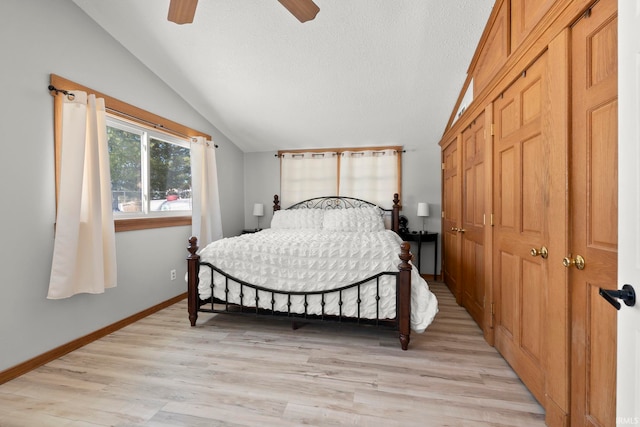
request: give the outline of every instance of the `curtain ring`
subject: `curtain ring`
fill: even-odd
[[[56,95],[60,93],[62,93],[66,96],[69,101],[73,101],[75,98],[75,94],[72,93],[66,90],[60,89],[58,89],[52,85],[49,85],[48,88],[49,92],[54,91],[56,92]]]

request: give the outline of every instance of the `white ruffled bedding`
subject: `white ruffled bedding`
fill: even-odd
[[[401,239],[397,234],[389,230],[361,232],[345,231],[334,231],[337,227],[306,229],[279,227],[276,221],[274,228],[255,233],[228,238],[211,243],[200,252],[201,262],[208,262],[240,280],[271,289],[294,291],[309,291],[333,289],[353,283],[382,271],[398,272]],[[412,271],[411,326],[415,332],[423,332],[437,314],[437,300],[414,266]],[[395,276],[385,275],[380,278],[380,319],[395,319]],[[376,318],[375,282],[361,286],[361,317]],[[351,289],[343,292],[342,316],[357,316],[357,289]],[[203,266],[200,270],[199,292],[202,300],[211,297],[210,280],[210,268]],[[324,313],[330,315],[339,315],[338,295],[331,294],[326,296]],[[225,300],[225,282],[223,276],[214,272],[214,297]],[[308,314],[322,314],[321,297],[309,297],[307,310]],[[230,279],[228,301],[234,303],[240,303],[240,286]],[[253,289],[244,287],[243,305],[255,306],[255,294]],[[304,313],[303,297],[294,296],[291,300],[291,312]],[[287,297],[275,294],[275,310],[287,312]],[[271,295],[260,291],[258,306],[271,309]]]

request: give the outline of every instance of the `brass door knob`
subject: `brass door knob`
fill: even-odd
[[[568,268],[575,264],[576,269],[583,270],[585,267],[585,260],[582,256],[578,255],[576,255],[575,259],[571,259],[570,256],[563,259],[563,266],[567,267]]]
[[[466,230],[462,228],[463,229],[458,229],[458,232],[461,233],[465,233]]]
[[[457,227],[453,227],[452,226],[451,231],[456,232],[460,231],[459,230]]]
[[[539,250],[536,248],[532,248],[530,252],[531,256],[536,257],[536,256],[540,256],[544,259],[547,259],[548,257],[548,249],[544,246],[542,246]]]

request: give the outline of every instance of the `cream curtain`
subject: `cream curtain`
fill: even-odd
[[[215,145],[201,137],[192,138],[191,149],[192,193],[192,235],[197,237],[199,246],[203,248],[209,243],[223,238],[216,160]]]
[[[310,198],[336,195],[337,191],[338,165],[336,152],[307,152],[305,153],[282,153],[281,158],[281,207],[286,208],[293,204]]]
[[[72,97],[62,96],[62,123],[61,158],[56,226],[53,257],[48,295],[48,299],[61,299],[80,293],[102,294],[106,288],[115,287],[117,282],[114,223],[112,209],[111,186],[104,100],[77,90]]]
[[[341,158],[340,171],[340,186],[339,195],[358,198],[372,202],[384,208],[391,208],[393,194],[398,192],[398,153],[392,149],[382,150],[344,151]]]

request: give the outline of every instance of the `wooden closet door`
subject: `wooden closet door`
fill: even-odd
[[[555,171],[549,170],[551,163],[547,160],[549,143],[543,135],[543,119],[549,116],[547,103],[542,101],[547,95],[547,81],[545,77],[548,53],[543,53],[494,103],[495,134],[493,167],[494,191],[493,294],[495,305],[495,346],[538,400],[544,406],[545,366],[545,340],[548,275],[548,260],[537,254],[549,241],[548,221],[557,219],[549,219],[549,183]]]
[[[618,205],[617,127],[618,123],[617,84],[617,4],[615,0],[601,0],[574,25],[572,32],[572,110],[573,114],[570,186],[571,219],[570,260],[575,260],[579,255],[585,259],[585,269],[579,270],[573,265],[569,266],[569,282],[572,298],[571,419],[574,426],[614,426],[616,419],[616,379],[617,311],[598,294],[599,288],[617,289]]]
[[[461,279],[460,283],[462,304],[467,310],[478,325],[484,330],[485,282],[485,273],[484,269],[485,259],[484,234],[485,208],[485,189],[487,184],[485,180],[485,152],[486,148],[485,137],[485,115],[483,111],[462,133],[463,165],[462,204],[462,228],[458,231],[461,235],[462,254],[461,263]]]
[[[511,48],[513,52],[523,40],[531,31],[553,4],[555,0],[511,0],[510,4],[511,8],[510,12],[511,16]]]
[[[459,281],[460,251],[460,237],[458,231],[460,227],[461,204],[459,166],[460,165],[458,145],[458,140],[456,137],[443,151],[443,210],[443,228],[442,232],[443,244],[443,264],[442,268],[444,281],[452,293],[456,298],[456,302],[460,303]]]

